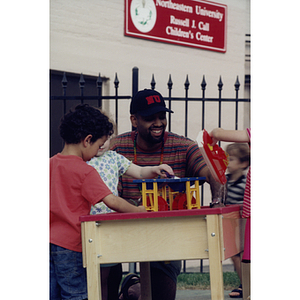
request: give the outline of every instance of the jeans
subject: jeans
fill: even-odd
[[[50,300],[66,299],[79,300],[87,299],[87,284],[86,271],[83,267],[82,257],[82,253],[69,250],[53,244],[50,244],[50,267],[49,265],[50,273]]]

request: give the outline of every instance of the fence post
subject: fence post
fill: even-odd
[[[203,79],[201,84],[202,94],[202,130],[204,129],[205,123],[205,91],[207,83],[206,83],[205,79],[205,75],[203,75]],[[205,205],[204,204],[204,185],[201,185],[201,206]],[[201,258],[200,263],[200,273],[203,273],[203,261]]]
[[[169,74],[169,79],[167,84],[168,86],[169,96],[168,94],[169,102],[169,108],[171,111],[171,92],[173,84],[171,77],[171,74]],[[171,114],[169,111],[169,119],[168,130],[170,133],[171,129]]]
[[[138,73],[139,69],[136,67],[135,66],[132,70],[132,99],[138,91]]]
[[[138,73],[139,69],[137,67],[133,67],[132,72],[132,100],[134,96],[135,96],[138,91]],[[134,131],[136,128],[132,126],[131,130]],[[130,267],[130,264],[129,265]]]
[[[152,74],[152,79],[150,83],[152,91],[153,90],[155,90],[156,82],[154,78],[154,74]]]
[[[84,100],[83,96],[83,92],[85,84],[85,81],[82,73],[81,73],[79,81],[80,92],[81,100],[81,104],[83,104],[83,100]]]
[[[205,94],[206,84],[207,86],[205,79],[205,75],[203,75],[203,79],[201,84],[202,94],[202,130],[204,129],[205,123],[204,116],[205,118]]]
[[[218,115],[219,113],[218,120],[218,126],[220,129],[221,125],[221,111],[222,95],[222,91],[223,83],[221,79],[221,75],[219,81],[218,85],[219,95],[219,110]],[[218,143],[219,147],[220,145],[220,140]]]
[[[116,128],[118,128],[118,93],[119,81],[117,76],[117,72],[115,75],[114,86],[115,84],[115,118]]]
[[[102,80],[99,72],[99,75],[97,79],[96,84],[98,91],[98,97],[99,95],[98,102],[98,107],[101,108],[102,108]]]
[[[188,110],[188,92],[189,86],[190,84],[188,78],[188,74],[186,77],[186,80],[184,84],[185,88],[185,137],[187,137],[187,128],[188,122],[187,124]]]
[[[238,128],[238,93],[240,85],[238,78],[238,75],[237,77],[234,87],[235,85],[236,97],[236,109],[235,124],[235,130],[239,129]]]
[[[63,92],[63,96],[66,97],[67,81],[66,74],[64,71],[63,76],[63,78],[61,82],[62,84]],[[66,98],[63,99],[64,115],[66,114]]]

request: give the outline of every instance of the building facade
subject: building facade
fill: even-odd
[[[166,20],[174,27],[186,29],[189,21],[189,29],[193,24],[192,16],[189,20],[183,16],[180,25],[180,13],[174,9],[175,5],[197,6],[199,13],[199,8],[204,9],[211,4],[218,10],[218,4],[226,7],[225,19],[226,51],[222,52],[136,37],[125,35],[125,11],[126,5],[130,5],[131,1],[109,0],[91,0],[87,1],[73,0],[50,0],[50,69],[87,75],[96,76],[100,73],[106,79],[103,83],[103,95],[112,95],[114,91],[114,81],[116,73],[120,82],[119,87],[119,94],[131,95],[132,67],[139,67],[139,89],[150,88],[150,84],[153,74],[156,82],[156,90],[167,96],[167,83],[171,73],[173,83],[172,94],[177,97],[185,97],[184,83],[187,75],[190,83],[189,90],[189,97],[201,97],[201,84],[204,75],[207,84],[206,91],[206,97],[218,97],[218,84],[220,77],[223,83],[222,98],[235,98],[234,84],[238,76],[240,84],[239,98],[250,98],[250,0],[221,0],[217,2],[184,0],[160,1],[156,0],[144,1],[135,0],[136,5],[150,4],[161,10],[163,5],[166,12],[172,15],[173,20]],[[200,104],[192,103],[189,113],[189,125],[188,136],[195,140],[200,129]],[[119,133],[129,130],[131,126],[129,119],[129,100],[124,100],[119,104],[118,129]],[[183,120],[183,110],[184,104],[179,101],[171,105],[174,112],[172,131],[184,135]],[[234,103],[225,103],[222,108],[222,127],[229,129],[234,129]],[[250,106],[248,102],[239,107],[239,130],[248,127],[250,122]],[[212,103],[208,105],[205,127],[208,131],[218,126],[214,111],[216,103]],[[103,101],[103,109],[114,118],[114,101]],[[165,13],[156,18],[167,18]],[[207,27],[208,22],[202,22],[202,27]]]

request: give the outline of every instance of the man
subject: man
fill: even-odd
[[[180,177],[206,177],[206,181],[210,184],[212,195],[212,202],[216,205],[222,204],[224,190],[222,185],[215,181],[204,161],[197,143],[189,139],[170,132],[165,132],[167,124],[166,112],[174,113],[166,107],[165,102],[161,94],[156,91],[148,89],[145,89],[138,92],[132,100],[130,106],[130,119],[133,126],[137,130],[119,135],[111,141],[111,149],[123,155],[128,159],[141,166],[157,165],[164,163],[170,165],[173,169],[175,176]],[[170,262],[151,262],[151,269],[152,295],[154,299],[174,300],[176,295],[176,287],[177,277],[180,273],[181,265],[181,261],[174,261]],[[119,191],[120,196],[126,199],[131,199],[137,202],[142,197],[137,185],[132,182],[132,178],[123,175],[120,181]]]

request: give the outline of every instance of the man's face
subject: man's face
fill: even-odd
[[[135,124],[132,125],[136,127],[137,127],[138,133],[141,138],[145,141],[150,144],[156,144],[161,142],[163,138],[165,130],[167,125],[166,112],[160,112],[153,115],[147,117],[143,117],[138,115],[135,119],[136,120]]]

